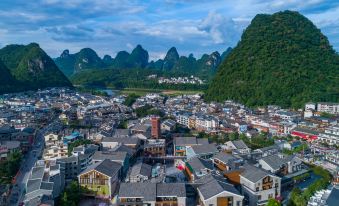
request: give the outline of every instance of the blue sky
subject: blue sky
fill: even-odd
[[[85,47],[93,48],[101,56],[108,54],[114,57],[117,52],[121,50],[131,51],[136,45],[140,44],[149,51],[151,60],[163,57],[171,46],[176,46],[180,55],[187,55],[191,53],[198,57],[202,54],[217,51],[222,52],[229,46],[234,47],[239,40],[242,32],[257,13],[272,13],[286,9],[298,11],[313,21],[329,39],[334,48],[339,52],[339,0],[330,1],[322,0],[0,0],[0,47],[10,44],[25,44],[36,41],[51,57],[57,57],[65,49],[69,49],[72,54]]]

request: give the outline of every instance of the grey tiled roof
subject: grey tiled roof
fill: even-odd
[[[267,156],[260,159],[265,162],[269,165],[269,166],[275,170],[277,170],[289,159],[287,158],[281,158],[277,155],[269,155],[271,156]]]
[[[121,164],[114,162],[108,159],[106,159],[102,161],[97,163],[93,164],[86,169],[86,170],[81,173],[82,174],[86,173],[92,170],[95,170],[101,173],[110,177],[113,177],[121,168],[122,167]]]
[[[138,144],[139,140],[138,138],[126,137],[116,138],[118,137],[103,137],[102,142],[115,142],[125,144]]]
[[[51,182],[41,182],[41,184],[40,189],[47,190],[53,190],[53,185],[55,185]]]
[[[122,162],[126,159],[127,155],[127,153],[125,152],[113,152],[109,151],[105,152],[101,151],[96,151],[92,157],[92,160],[97,161],[102,161],[106,159],[108,159],[112,161],[117,161]]]
[[[196,171],[205,169],[206,168],[212,170],[213,170],[213,164],[211,160],[206,160],[196,157],[194,157],[188,161],[188,163],[191,167],[192,169]]]
[[[33,167],[30,177],[30,179],[35,179],[40,178],[41,180],[44,174],[45,167],[41,166],[37,167]]]
[[[196,145],[192,146],[192,148],[195,154],[204,154],[217,153],[218,151],[218,150],[214,144],[209,144],[205,145]]]
[[[234,140],[236,141],[232,141],[232,142],[237,149],[248,149],[247,145],[242,141],[244,140]]]
[[[197,140],[196,137],[176,137],[174,140],[176,146],[184,146],[195,145],[197,144]]]
[[[270,173],[254,166],[246,164],[244,167],[244,172],[240,174],[242,176],[254,183],[267,176],[268,175],[274,175]]]
[[[42,179],[29,179],[27,182],[27,186],[26,193],[29,193],[34,191],[40,189],[40,184],[41,186]]]
[[[152,166],[149,165],[144,163],[138,163],[134,165],[131,169],[131,176],[134,176],[140,174],[144,176],[150,177],[152,172]]]
[[[238,195],[240,195],[239,191],[237,191],[233,185],[228,183],[222,182],[220,182],[214,179],[211,180],[211,181],[205,184],[200,185],[198,188],[198,189],[205,200],[206,200],[212,197],[225,191]]]
[[[223,152],[220,152],[213,157],[225,163],[228,163],[228,161],[236,159],[240,159],[238,158],[237,158],[230,154],[227,154]]]
[[[186,193],[185,184],[183,183],[161,183],[157,184],[157,197],[166,197],[171,196],[182,197],[186,197]]]
[[[134,197],[134,198],[137,197],[143,198],[144,201],[155,201],[156,199],[156,183],[121,183],[119,191],[119,197],[123,198]]]

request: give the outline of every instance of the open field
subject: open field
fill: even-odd
[[[121,94],[131,94],[133,93],[139,95],[144,95],[148,93],[161,93],[163,94],[172,96],[173,95],[190,94],[203,94],[203,91],[199,91],[179,90],[166,90],[150,89],[132,88],[126,88],[120,91]]]

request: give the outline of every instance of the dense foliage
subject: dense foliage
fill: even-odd
[[[328,171],[318,166],[312,166],[312,170],[315,175],[321,176],[321,178],[312,183],[306,190],[302,191],[298,188],[296,187],[292,190],[290,198],[288,205],[295,206],[306,206],[309,199],[315,192],[325,188],[329,185],[331,178],[331,176]]]
[[[154,74],[165,76],[173,76],[188,75],[183,73],[172,71],[164,72],[164,71],[148,69],[114,69],[94,70],[90,70],[79,73],[71,77],[71,81],[72,81],[74,85],[78,85],[90,87],[109,87],[114,89],[133,88],[139,88],[162,89],[185,90],[203,90],[207,88],[207,85],[189,84],[159,84],[156,79],[149,79],[148,76]]]
[[[83,194],[88,193],[88,189],[85,188],[79,185],[77,181],[72,181],[65,189],[61,195],[57,205],[64,206],[78,206],[80,201],[83,196]]]
[[[299,109],[306,101],[331,101],[335,102],[339,101],[339,57],[332,48],[328,40],[312,22],[297,12],[287,11],[276,13],[272,15],[257,15],[242,35],[241,40],[221,65],[214,79],[207,90],[206,99],[221,101],[228,99],[239,101],[249,106],[258,106],[271,104],[275,104],[287,107],[288,105]]]
[[[129,107],[133,105],[133,104],[137,99],[137,98],[141,97],[133,93],[129,95],[128,95],[125,100],[124,103],[124,105],[129,106]]]
[[[22,156],[21,152],[17,151],[13,152],[14,153],[9,154],[6,160],[1,162],[0,165],[0,177],[1,175],[0,182],[2,184],[7,184],[11,183],[12,179],[14,178],[18,171],[19,170],[22,158]]]
[[[141,107],[140,107],[136,109],[135,110],[136,113],[139,118],[145,117],[149,115],[156,115],[162,117],[166,116],[165,115],[161,110],[153,108],[151,105],[146,105]]]
[[[6,81],[0,81],[0,93],[34,89],[45,88],[47,87],[72,86],[70,82],[58,68],[55,64],[53,60],[41,49],[38,44],[32,43],[26,46],[22,45],[10,45],[0,49],[0,60],[3,64],[0,63],[0,70],[2,78],[6,78]]]

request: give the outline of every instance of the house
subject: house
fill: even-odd
[[[130,165],[129,159],[130,157],[127,152],[111,151],[97,151],[93,154],[92,158],[92,162],[95,163],[101,162],[107,159],[111,161],[119,164],[122,166],[122,170],[123,174],[126,174],[129,168],[129,163]]]
[[[121,138],[113,137],[103,137],[102,141],[101,141],[103,148],[114,148],[121,144],[125,145],[134,149],[138,149],[138,148],[140,144],[140,140],[138,138],[128,137]]]
[[[237,157],[233,155],[222,152],[220,152],[212,157],[212,160],[215,167],[221,171],[227,171],[233,169],[237,169],[244,164],[244,160],[240,157]]]
[[[118,205],[126,206],[129,205],[139,205],[160,206],[175,205],[179,205],[186,206],[186,191],[185,184],[179,183],[147,183],[121,183],[118,196]]]
[[[277,154],[279,153],[280,149],[278,145],[274,144],[274,145],[254,150],[254,153],[258,154],[258,157],[264,157],[272,155]]]
[[[208,159],[212,157],[215,154],[219,152],[215,145],[213,144],[206,144],[204,145],[195,145],[190,148],[187,149],[188,153],[187,154],[187,158],[189,159],[193,157],[199,157],[203,159]]]
[[[77,156],[71,156],[69,157],[61,158],[56,160],[56,164],[60,165],[60,170],[65,179],[65,182],[66,184],[77,178],[78,175],[81,171],[79,161],[79,157]]]
[[[324,112],[332,114],[339,114],[339,103],[323,102],[319,102],[317,105],[317,111],[320,112]]]
[[[138,163],[131,167],[130,169],[129,178],[129,182],[133,183],[138,182],[144,182],[150,179],[150,178],[152,174],[152,166],[144,163]]]
[[[168,119],[166,120],[165,121],[161,123],[161,130],[169,132],[174,130],[176,126],[176,122],[174,120]]]
[[[59,196],[64,186],[64,180],[61,174],[59,165],[45,165],[45,161],[41,160],[36,163],[36,165],[30,170],[29,176],[25,185],[25,190],[26,190],[24,198],[24,203],[28,203],[34,199],[41,199],[42,197],[46,198],[51,201]]]
[[[319,132],[309,129],[301,128],[302,127],[297,127],[295,128],[291,131],[291,135],[295,137],[299,137],[300,138],[311,141],[318,139],[319,133]]]
[[[197,189],[199,200],[198,199],[199,205],[205,206],[216,205],[238,206],[242,206],[243,202],[244,196],[240,194],[238,190],[231,184],[227,183],[226,179],[217,179],[213,176],[212,175],[208,175],[203,178],[196,183],[200,185],[197,188]]]
[[[166,156],[166,140],[164,139],[150,139],[146,141],[144,145],[144,155],[146,156],[157,157]]]
[[[279,174],[286,175],[292,173],[298,172],[299,171],[303,168],[302,161],[297,157],[292,155],[288,156],[274,155],[270,155],[259,159],[258,164],[259,162],[260,167],[275,174]]]
[[[245,165],[245,169],[240,175],[240,180],[242,191],[243,196],[244,195],[245,199],[248,203],[249,206],[266,205],[267,201],[272,198],[280,198],[281,192],[281,178],[271,173],[259,168],[255,167],[251,165]]]
[[[186,156],[187,150],[189,148],[196,145],[205,145],[209,144],[208,141],[208,139],[199,139],[195,137],[175,137],[173,142],[174,144],[174,155],[177,156]]]
[[[7,159],[8,155],[9,155],[14,152],[19,151],[21,150],[20,143],[19,141],[2,141],[4,142],[0,142],[0,161],[8,160]]]
[[[85,171],[81,172],[78,176],[78,181],[80,185],[86,188],[90,192],[85,195],[94,196],[100,198],[111,199],[115,194],[120,182],[122,168],[121,164],[119,164],[107,159],[100,162],[94,164],[88,167]]]
[[[156,183],[121,183],[119,190],[118,197],[118,204],[122,206],[135,205],[148,205],[155,206],[156,198]]]
[[[214,170],[213,163],[211,160],[207,160],[196,157],[194,157],[185,162],[185,173],[190,181],[193,182],[198,179],[210,173]]]
[[[232,153],[241,154],[249,154],[250,152],[250,148],[242,141],[244,140],[233,140],[235,141],[230,141],[226,142],[224,146],[225,150],[230,151],[232,151]]]

